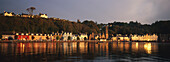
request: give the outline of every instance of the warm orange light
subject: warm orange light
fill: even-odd
[[[151,48],[151,43],[146,43],[145,45],[144,43],[144,48],[148,54],[151,54],[152,53]]]
[[[138,41],[136,44],[136,49],[138,49]]]
[[[24,54],[25,45],[26,44],[22,44],[22,51]]]

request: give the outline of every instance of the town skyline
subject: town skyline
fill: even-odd
[[[85,20],[91,20],[95,21],[99,23],[108,23],[116,21],[121,22],[138,21],[143,24],[150,24],[156,21],[163,20],[168,20],[170,19],[169,10],[170,5],[167,3],[170,1],[166,0],[162,1],[156,0],[149,0],[151,1],[144,0],[134,1],[136,0],[120,1],[114,1],[116,0],[110,1],[111,0],[104,1],[98,0],[100,1],[93,0],[95,1],[80,1],[76,0],[70,1],[60,1],[62,0],[54,1],[43,1],[45,0],[37,1],[15,1],[17,2],[10,0],[1,0],[2,4],[0,6],[1,7],[0,12],[7,11],[17,13],[21,13],[21,12],[25,13],[29,13],[25,9],[32,6],[37,8],[34,13],[34,14],[38,14],[40,12],[47,14],[51,17],[61,18],[63,19],[67,19],[73,21],[75,21],[80,18],[81,22]],[[8,5],[9,4],[11,5]]]

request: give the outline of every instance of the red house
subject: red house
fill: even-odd
[[[29,35],[28,34],[20,33],[16,33],[16,37],[17,36],[19,37],[16,39],[21,40],[28,40],[29,39]]]

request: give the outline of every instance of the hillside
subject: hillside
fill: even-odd
[[[89,34],[93,32],[96,33],[100,33],[102,30],[102,33],[106,31],[105,30],[104,26],[106,26],[107,25],[109,29],[109,35],[111,36],[113,34],[170,34],[170,22],[169,20],[163,21],[155,21],[157,22],[150,24],[152,25],[142,24],[138,22],[134,22],[132,21],[128,23],[124,22],[116,22],[105,24],[98,24],[91,21],[86,20],[81,23],[82,22],[76,23],[78,22],[74,22],[67,20],[56,20],[49,18],[50,19],[36,18],[31,18],[15,17],[17,16],[11,17],[6,17],[2,15],[0,17],[0,35],[2,35],[2,33],[15,31],[16,32],[20,32],[29,33],[27,32],[34,33],[45,33],[60,32],[64,31],[65,32],[72,32],[74,34],[82,33],[86,33]],[[98,29],[102,29],[101,31]]]
[[[69,21],[57,20],[50,19],[36,18],[31,18],[15,17],[10,17],[0,16],[0,33],[2,34],[4,32],[11,32],[13,31],[18,32],[22,32],[27,33],[25,32],[38,33],[47,33],[58,32],[56,31],[60,32],[64,31],[65,32],[71,32],[75,34],[80,33],[92,33],[92,32],[96,33],[100,32],[98,27],[97,26],[93,21],[84,21],[84,24],[82,21],[82,23],[78,23]],[[86,25],[85,23],[86,22]]]
[[[118,22],[108,23],[107,26],[108,24],[109,30],[108,29],[109,32],[110,37],[112,34],[142,34],[140,35],[145,34],[170,34],[170,26],[169,28],[170,24],[170,20],[165,20],[163,21],[156,21],[156,22],[149,25],[147,24],[142,24],[136,21],[137,22],[130,21],[129,23],[123,22]],[[101,30],[105,30],[105,29],[101,27],[105,25],[107,24],[105,24],[98,24],[98,27],[101,28],[103,29]]]

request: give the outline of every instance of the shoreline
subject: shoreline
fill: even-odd
[[[131,42],[129,41],[113,41],[109,40],[105,41],[93,40],[89,40],[79,41],[75,40],[77,41],[61,41],[63,40],[55,41],[27,41],[13,40],[0,40],[0,43],[30,43],[34,42],[32,43],[36,42],[35,43],[48,42],[101,42],[99,43],[106,42]],[[130,41],[133,42],[151,42],[164,43],[170,43],[170,42],[165,42],[151,41]]]

